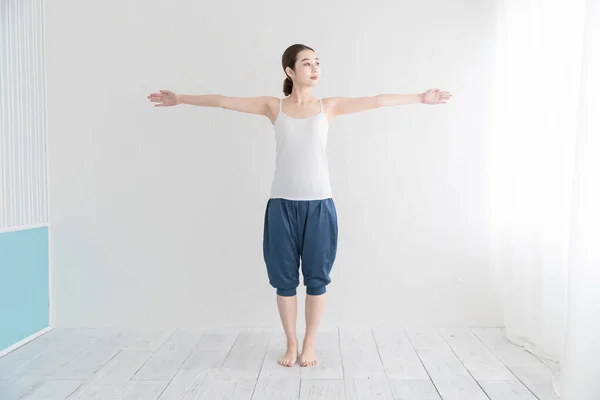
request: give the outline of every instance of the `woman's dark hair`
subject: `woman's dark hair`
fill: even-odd
[[[285,71],[288,66],[295,71],[295,65],[297,58],[298,53],[304,50],[309,50],[314,51],[311,47],[301,44],[295,44],[288,47],[284,52],[282,58],[282,66],[286,77],[283,84],[283,92],[286,97],[291,94],[293,86],[293,80],[289,77]]]

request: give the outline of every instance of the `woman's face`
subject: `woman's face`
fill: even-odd
[[[298,54],[295,66],[295,76],[294,80],[297,84],[309,86],[315,86],[320,78],[321,72],[320,63],[318,59],[318,55],[314,52],[310,50],[303,50]]]

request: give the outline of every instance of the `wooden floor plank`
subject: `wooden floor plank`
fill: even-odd
[[[386,378],[384,369],[373,335],[371,328],[354,328],[340,328],[340,346],[345,379],[354,378]]]
[[[321,380],[311,379],[302,381],[301,386],[299,400],[343,400],[347,399],[345,390],[345,385],[344,380],[334,379]]]
[[[136,372],[132,379],[139,380],[163,380],[170,381],[181,367],[184,361],[185,361],[201,338],[202,334],[196,330],[177,330],[156,352],[142,367],[139,371]]]
[[[73,328],[52,330],[0,358],[0,400],[142,399],[147,400],[204,399],[226,398],[238,400],[359,399],[400,400],[558,400],[553,390],[552,379],[559,367],[556,362],[538,357],[507,341],[503,328],[409,328],[405,329],[355,326],[326,328],[318,331],[315,343],[317,366],[301,367],[298,362],[292,367],[280,366],[277,361],[285,352],[287,341],[282,328],[225,328],[205,330],[165,329],[81,329]],[[304,337],[302,332],[298,337],[300,354]]]
[[[420,380],[429,378],[416,352],[403,329],[386,329],[374,328],[373,331],[378,350],[388,379],[397,379]]]
[[[441,400],[437,390],[430,379],[393,379],[389,381],[395,399],[408,400]]]
[[[95,399],[110,399],[120,391],[124,387],[134,374],[153,354],[153,350],[122,350],[118,354],[99,370],[67,399],[72,400]]]
[[[169,382],[165,380],[147,380],[143,381],[137,380],[131,380],[110,400],[157,400],[162,393]]]
[[[440,329],[439,332],[473,377],[477,380],[498,380],[502,381],[515,380],[517,379],[510,371],[469,329]]]
[[[558,400],[553,388],[552,382],[555,372],[545,364],[537,357],[522,348],[510,342],[506,337],[502,328],[472,328],[471,330],[513,374],[526,387],[541,400]]]
[[[266,332],[259,329],[245,332],[240,332],[219,372],[217,379],[225,380],[248,379],[257,379],[259,375],[261,367],[264,361],[271,336],[271,332]]]
[[[21,400],[63,400],[76,391],[84,382],[79,380],[62,380],[44,379],[23,396],[18,399]]]

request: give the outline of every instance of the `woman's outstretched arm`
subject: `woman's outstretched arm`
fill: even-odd
[[[430,104],[443,104],[453,95],[449,92],[436,89],[430,89],[425,92],[416,94],[382,94],[373,96],[352,98],[344,97],[331,97],[326,100],[333,111],[334,116],[337,116],[364,111],[381,107],[411,104],[415,103]]]
[[[160,90],[160,93],[153,93],[147,97],[151,100],[150,101],[158,103],[154,106],[170,106],[184,104],[207,107],[217,107],[246,113],[262,115],[267,115],[269,102],[273,102],[274,98],[270,96],[246,97],[231,97],[218,94],[195,95],[177,94],[168,90]]]

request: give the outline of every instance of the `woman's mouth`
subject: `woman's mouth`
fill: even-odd
[[[317,77],[311,77],[311,79],[316,80],[319,78]]]

